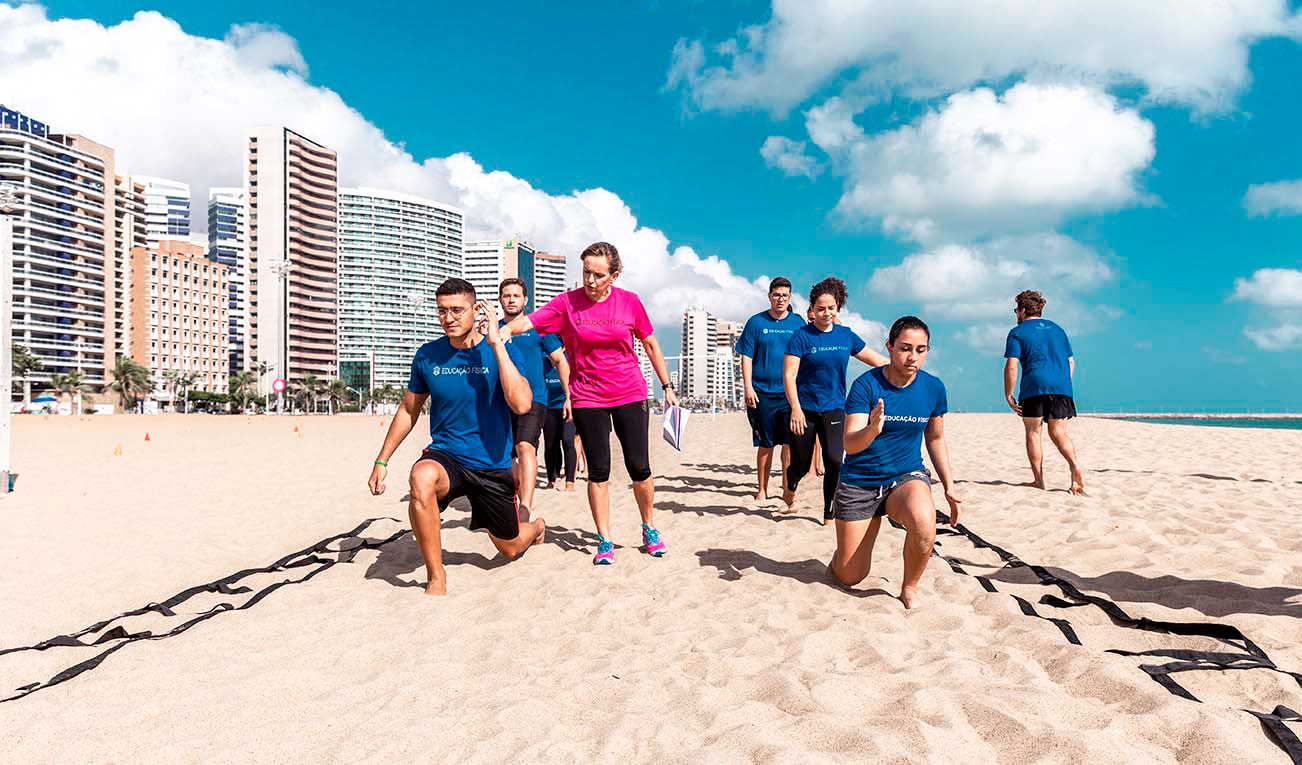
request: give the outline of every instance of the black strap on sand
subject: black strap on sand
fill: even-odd
[[[411,531],[406,528],[384,539],[363,538],[358,536],[376,522],[382,520],[398,522],[395,518],[379,517],[366,520],[350,531],[328,537],[304,549],[286,556],[267,566],[245,569],[209,583],[190,587],[164,600],[122,613],[73,633],[57,636],[29,646],[0,649],[0,656],[25,651],[42,651],[63,647],[88,648],[113,643],[109,647],[92,657],[60,671],[47,681],[31,683],[17,688],[15,694],[0,699],[0,703],[17,700],[37,691],[60,684],[97,667],[112,654],[135,642],[145,640],[161,640],[181,634],[194,625],[223,613],[248,609],[281,587],[305,582],[337,564],[351,562],[361,550],[377,548],[395,541]],[[156,634],[149,631],[130,632],[122,625],[113,625],[117,621],[153,612],[168,617],[176,616],[175,609],[189,599],[205,593],[232,595],[254,594],[239,606],[223,601],[164,632]],[[239,584],[245,577],[309,568],[301,577],[284,579],[257,590]],[[93,640],[88,636],[99,634]]]
[[[1053,574],[1042,566],[1026,563],[1013,553],[982,538],[962,524],[950,528],[946,513],[937,510],[938,521],[937,534],[966,537],[974,546],[991,550],[1003,561],[1003,569],[1025,568],[1034,573],[1041,585],[1057,587],[1064,597],[1045,595],[1038,602],[1043,605],[1063,609],[1091,606],[1101,609],[1117,626],[1158,633],[1216,639],[1237,652],[1220,652],[1179,649],[1157,649],[1141,652],[1107,649],[1107,653],[1131,657],[1163,657],[1176,660],[1163,664],[1144,664],[1138,667],[1174,696],[1203,703],[1171,676],[1179,672],[1202,670],[1218,671],[1263,669],[1292,677],[1302,688],[1302,674],[1280,669],[1260,647],[1234,626],[1215,622],[1175,622],[1132,617],[1113,601],[1084,593],[1071,583]],[[1256,717],[1272,740],[1298,765],[1302,765],[1302,741],[1284,722],[1302,722],[1297,712],[1281,705],[1268,713],[1247,709],[1242,710]],[[1040,615],[1027,600],[1008,592],[1024,614],[1053,623],[1071,644],[1083,645],[1068,620]],[[934,550],[934,554],[949,565],[956,573],[975,577],[986,592],[999,592],[988,577],[967,573],[958,562]]]

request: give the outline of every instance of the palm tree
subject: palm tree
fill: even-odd
[[[256,378],[253,372],[249,371],[242,371],[231,377],[229,383],[231,394],[239,398],[242,412],[247,409],[247,399],[249,390],[256,382]]]
[[[382,400],[385,403],[395,403],[401,399],[401,392],[391,384],[385,384],[380,391],[383,397]]]
[[[330,408],[329,413],[333,416],[337,404],[342,400],[347,399],[348,391],[346,383],[340,379],[334,379],[327,386],[326,391]]]
[[[306,373],[297,385],[298,389],[299,395],[303,403],[304,410],[315,412],[316,397],[321,387],[321,381],[314,375],[310,373]]]
[[[164,389],[168,394],[168,400],[172,407],[173,411],[177,411],[176,402],[176,391],[180,378],[180,373],[174,370],[165,370],[160,376],[164,385]]]
[[[139,395],[144,395],[152,391],[154,386],[151,374],[148,367],[127,356],[118,356],[112,374],[114,379],[107,387],[119,395],[124,411],[128,411],[134,407]]]
[[[24,403],[31,401],[31,385],[30,374],[43,370],[43,364],[40,359],[31,354],[25,346],[17,343],[11,343],[11,370],[12,380],[22,380],[24,393],[23,398]]]
[[[83,392],[87,390],[88,386],[85,382],[83,373],[79,371],[74,371],[67,374],[54,374],[51,378],[51,383],[54,390],[60,397],[66,395],[73,399],[73,410],[69,414],[80,414],[79,408],[80,397]]]
[[[198,380],[198,375],[191,373],[182,375],[178,378],[177,383],[180,387],[182,391],[182,395],[185,413],[188,413],[188,393],[190,388],[193,387]]]

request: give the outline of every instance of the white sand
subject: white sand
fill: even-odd
[[[670,553],[658,561],[639,551],[637,516],[622,467],[614,470],[615,567],[592,568],[593,526],[581,494],[543,493],[549,542],[504,567],[485,535],[467,531],[460,504],[445,513],[449,597],[422,596],[423,567],[411,535],[272,594],[246,610],[224,612],[172,638],[128,644],[89,673],[0,707],[4,761],[610,761],[1285,762],[1285,757],[1242,708],[1302,707],[1302,688],[1287,676],[1262,670],[1182,673],[1175,678],[1205,704],[1174,697],[1137,668],[1164,660],[1116,656],[1106,648],[1231,650],[1216,641],[1123,630],[1092,607],[1057,609],[1037,602],[1057,589],[1035,585],[1026,569],[999,571],[993,553],[946,535],[939,551],[994,581],[998,594],[933,558],[920,588],[921,606],[908,613],[897,600],[902,532],[883,530],[873,575],[851,594],[822,582],[834,535],[814,521],[820,488],[812,478],[801,485],[802,518],[777,516],[778,503],[751,500],[753,450],[743,416],[693,419],[684,455],[653,438],[658,520]],[[260,567],[374,516],[392,516],[364,534],[377,540],[405,528],[405,470],[426,440],[415,432],[394,459],[388,494],[373,499],[363,486],[384,430],[378,418],[117,417],[99,418],[17,417],[14,442],[18,492],[0,502],[0,649],[36,643],[249,567]],[[1072,422],[1091,497],[1068,496],[1066,468],[1046,441],[1050,493],[1010,484],[1028,480],[1019,421],[1010,415],[953,415],[947,429],[970,529],[1139,616],[1176,621],[1218,621],[1238,626],[1284,668],[1302,672],[1301,433],[1082,420]],[[99,649],[65,648],[0,655],[0,697],[98,653]],[[152,614],[123,624],[160,633],[218,603],[245,604],[247,594],[197,596],[170,618]],[[1085,645],[1071,646],[1052,623],[1023,615],[1009,593],[1021,595],[1043,615],[1069,620]],[[312,570],[249,577],[254,590]]]

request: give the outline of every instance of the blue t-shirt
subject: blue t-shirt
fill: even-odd
[[[793,332],[785,350],[785,355],[799,357],[801,361],[796,381],[798,400],[802,409],[814,412],[824,412],[843,409],[846,402],[846,378],[849,358],[862,351],[866,343],[844,325],[834,324],[828,332],[822,332],[811,322]]]
[[[550,366],[549,355],[563,345],[556,334],[539,335],[536,329],[530,329],[527,333],[513,336],[508,345],[517,347],[524,364],[517,364],[519,371],[529,383],[534,402],[546,405],[548,398],[548,392],[545,380],[545,368]],[[499,322],[499,326],[505,326],[505,320]]]
[[[557,368],[548,358],[545,362],[544,378],[547,389],[547,395],[546,404],[548,409],[560,410],[564,408],[565,394]]]
[[[1018,358],[1021,366],[1021,376],[1019,400],[1025,400],[1032,397],[1051,394],[1073,396],[1073,390],[1068,359],[1073,355],[1069,340],[1064,330],[1054,322],[1039,317],[1027,319],[1009,332],[1006,341],[1005,358]]]
[[[735,348],[740,355],[752,358],[752,386],[757,394],[772,396],[784,396],[783,373],[786,346],[795,331],[806,325],[806,321],[789,311],[783,319],[774,319],[768,311],[763,311],[751,317],[745,325]]]
[[[510,409],[505,399],[496,356],[490,344],[482,338],[473,348],[455,349],[448,338],[444,337],[423,345],[414,356],[408,386],[412,393],[430,395],[430,426],[431,442],[428,448],[445,452],[457,459],[464,467],[475,470],[510,469],[514,444]],[[506,347],[508,355],[518,370],[524,364],[517,348],[509,342]]]
[[[918,371],[912,383],[903,388],[896,387],[885,378],[884,368],[878,367],[864,373],[853,383],[845,405],[847,415],[854,413],[870,414],[879,399],[883,401],[884,419],[882,431],[864,451],[845,455],[840,477],[845,484],[858,487],[874,487],[886,485],[902,475],[924,469],[921,451],[923,436],[930,418],[944,415],[947,411],[947,396],[945,386],[940,379],[922,370]]]

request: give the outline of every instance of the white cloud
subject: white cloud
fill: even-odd
[[[1294,323],[1285,323],[1275,327],[1263,329],[1245,329],[1244,334],[1260,349],[1269,351],[1302,350],[1302,324]]]
[[[1302,215],[1302,179],[1289,181],[1283,181],[1259,184],[1250,186],[1244,196],[1243,206],[1250,216],[1288,215]]]
[[[1243,332],[1259,349],[1270,351],[1302,349],[1302,270],[1277,268],[1258,269],[1247,279],[1237,277],[1231,300],[1251,302],[1267,308],[1267,313],[1277,324],[1272,327],[1247,328]]]
[[[813,179],[823,170],[816,158],[806,153],[807,142],[803,141],[798,142],[782,136],[769,136],[760,149],[760,153],[768,167],[778,169],[789,177],[802,176]]]
[[[619,246],[627,271],[621,283],[642,293],[657,323],[675,328],[683,304],[702,302],[724,317],[743,317],[765,303],[764,288],[735,273],[724,259],[701,256],[686,246],[672,249],[664,232],[643,226],[615,193],[599,188],[552,196],[505,171],[486,169],[467,154],[418,159],[330,90],[306,81],[307,64],[292,37],[273,27],[255,24],[233,26],[224,41],[189,35],[175,22],[155,12],[140,12],[129,20],[107,27],[90,20],[49,20],[41,7],[0,5],[0,79],[4,84],[4,104],[50,124],[53,130],[80,133],[118,150],[118,168],[190,182],[201,210],[209,187],[241,183],[245,129],[258,124],[286,124],[338,151],[342,185],[366,185],[418,194],[461,206],[466,212],[468,238],[520,233],[547,250],[573,258],[591,241],[607,240]]]
[[[957,333],[959,338],[976,348],[1002,347],[1003,336],[1016,323],[1012,311],[1015,296],[1024,289],[1039,289],[1047,299],[1046,317],[1069,323],[1074,331],[1087,331],[1120,315],[1112,305],[1085,302],[1091,294],[1115,280],[1115,273],[1102,256],[1079,242],[1053,232],[1032,235],[1004,237],[976,245],[946,245],[905,257],[899,264],[877,269],[870,278],[869,290],[894,303],[917,303],[923,320],[934,314],[949,319],[973,322]]]
[[[1021,83],[999,96],[987,87],[956,94],[909,125],[869,136],[853,122],[853,109],[837,97],[808,111],[806,123],[812,140],[832,157],[834,171],[846,177],[845,189],[834,213],[846,224],[877,222],[887,231],[924,242],[974,238],[987,235],[1044,229],[1071,215],[1113,209],[1144,201],[1137,179],[1154,157],[1154,125],[1104,92],[1081,86],[1046,86]]]
[[[1287,0],[1144,0],[1070,0],[1048,3],[1037,0],[1002,0],[996,3],[954,2],[950,0],[774,0],[769,21],[742,28],[736,36],[708,50],[702,41],[682,39],[673,49],[665,88],[681,90],[686,102],[700,109],[734,111],[758,107],[783,115],[825,86],[849,80],[852,90],[894,92],[922,98],[1016,76],[1042,81],[1092,82],[1101,85],[1138,84],[1153,101],[1180,103],[1211,111],[1226,109],[1250,81],[1249,48],[1257,40],[1277,36],[1302,37],[1302,15],[1291,12]]]
[[[1256,270],[1249,279],[1237,278],[1232,299],[1248,301],[1275,308],[1302,308],[1302,270],[1274,268]]]

